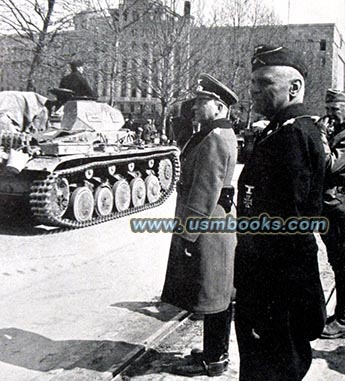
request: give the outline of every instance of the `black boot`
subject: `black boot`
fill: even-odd
[[[172,369],[172,373],[178,375],[189,377],[200,376],[205,375],[210,377],[223,375],[222,374],[227,371],[229,362],[228,358],[228,354],[225,354],[220,357],[218,361],[208,363],[204,361],[201,361],[197,363],[178,366]]]

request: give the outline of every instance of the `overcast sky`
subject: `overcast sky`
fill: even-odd
[[[283,23],[336,23],[345,38],[345,0],[261,0],[264,2],[270,7],[272,7]],[[218,4],[220,0],[190,0],[192,7],[192,13],[195,12],[199,4],[204,4],[206,12],[207,11],[211,10],[217,2]]]
[[[265,0],[272,4],[275,10],[284,23],[290,22],[291,23],[336,23],[344,32],[345,28],[345,0]],[[290,12],[288,11],[289,7],[290,3]]]

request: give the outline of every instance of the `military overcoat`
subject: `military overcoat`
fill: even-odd
[[[208,314],[220,312],[228,308],[233,290],[233,264],[235,241],[235,235],[224,233],[197,233],[185,231],[181,234],[173,234],[170,251],[165,283],[162,296],[162,300],[189,311]],[[181,152],[181,174],[177,192],[176,215],[184,225],[189,217],[204,218],[216,217],[225,218],[226,214],[224,209],[219,203],[219,199],[222,189],[230,186],[237,158],[237,150],[236,137],[229,121],[220,119],[203,126],[202,130],[194,135]]]
[[[236,328],[241,360],[240,371],[240,381],[248,380],[297,381],[303,378],[311,363],[311,351],[309,341],[316,339],[321,332],[325,323],[325,311],[324,298],[319,277],[317,253],[318,248],[313,234],[286,234],[239,234],[235,260],[235,285],[237,289]],[[263,132],[255,144],[251,159],[245,165],[238,182],[238,216],[256,217],[263,213],[273,217],[296,217],[321,216],[322,196],[325,167],[325,157],[319,131],[312,118],[308,116],[302,104],[289,107],[278,115]]]

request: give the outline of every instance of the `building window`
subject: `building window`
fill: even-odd
[[[125,79],[124,79],[121,84],[121,97],[126,97],[127,95],[127,88]]]
[[[320,42],[320,51],[326,51],[326,41],[325,39],[321,39]]]
[[[132,98],[136,98],[137,96],[137,90],[134,86],[131,90],[131,96]]]
[[[130,112],[133,113],[134,113],[135,109],[135,105],[133,104],[131,104],[130,107]]]

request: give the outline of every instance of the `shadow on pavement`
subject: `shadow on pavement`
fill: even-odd
[[[322,359],[326,360],[329,369],[336,371],[340,373],[345,374],[345,364],[344,360],[345,356],[345,346],[340,346],[333,350],[329,351],[317,350],[313,350],[313,358],[317,359]]]
[[[101,372],[105,372],[115,365],[122,363],[124,356],[135,349],[141,348],[142,346],[119,341],[71,340],[55,341],[36,333],[15,328],[5,328],[0,330],[0,361],[17,366],[38,371],[47,372],[56,369],[61,369],[70,370],[77,367]]]
[[[133,312],[144,314],[144,315],[158,319],[164,322],[168,322],[181,310],[173,306],[166,303],[160,302],[141,302],[130,301],[126,302],[119,302],[111,305],[111,307],[123,308]]]
[[[184,365],[188,363],[187,359],[184,359],[181,352],[160,352],[156,350],[150,349],[142,357],[130,367],[128,369],[121,373],[121,380],[130,380],[136,376],[151,374],[155,374],[166,373],[174,374],[173,370],[175,366]]]
[[[27,236],[42,235],[47,234],[47,230],[46,230],[42,228],[38,228],[30,225],[6,223],[0,222],[0,235],[8,235],[23,236]]]
[[[43,235],[54,232],[54,233],[58,233],[61,229],[54,227],[43,226],[43,225],[36,226],[31,223],[34,221],[27,216],[13,216],[9,217],[0,215],[0,235],[30,236]]]

